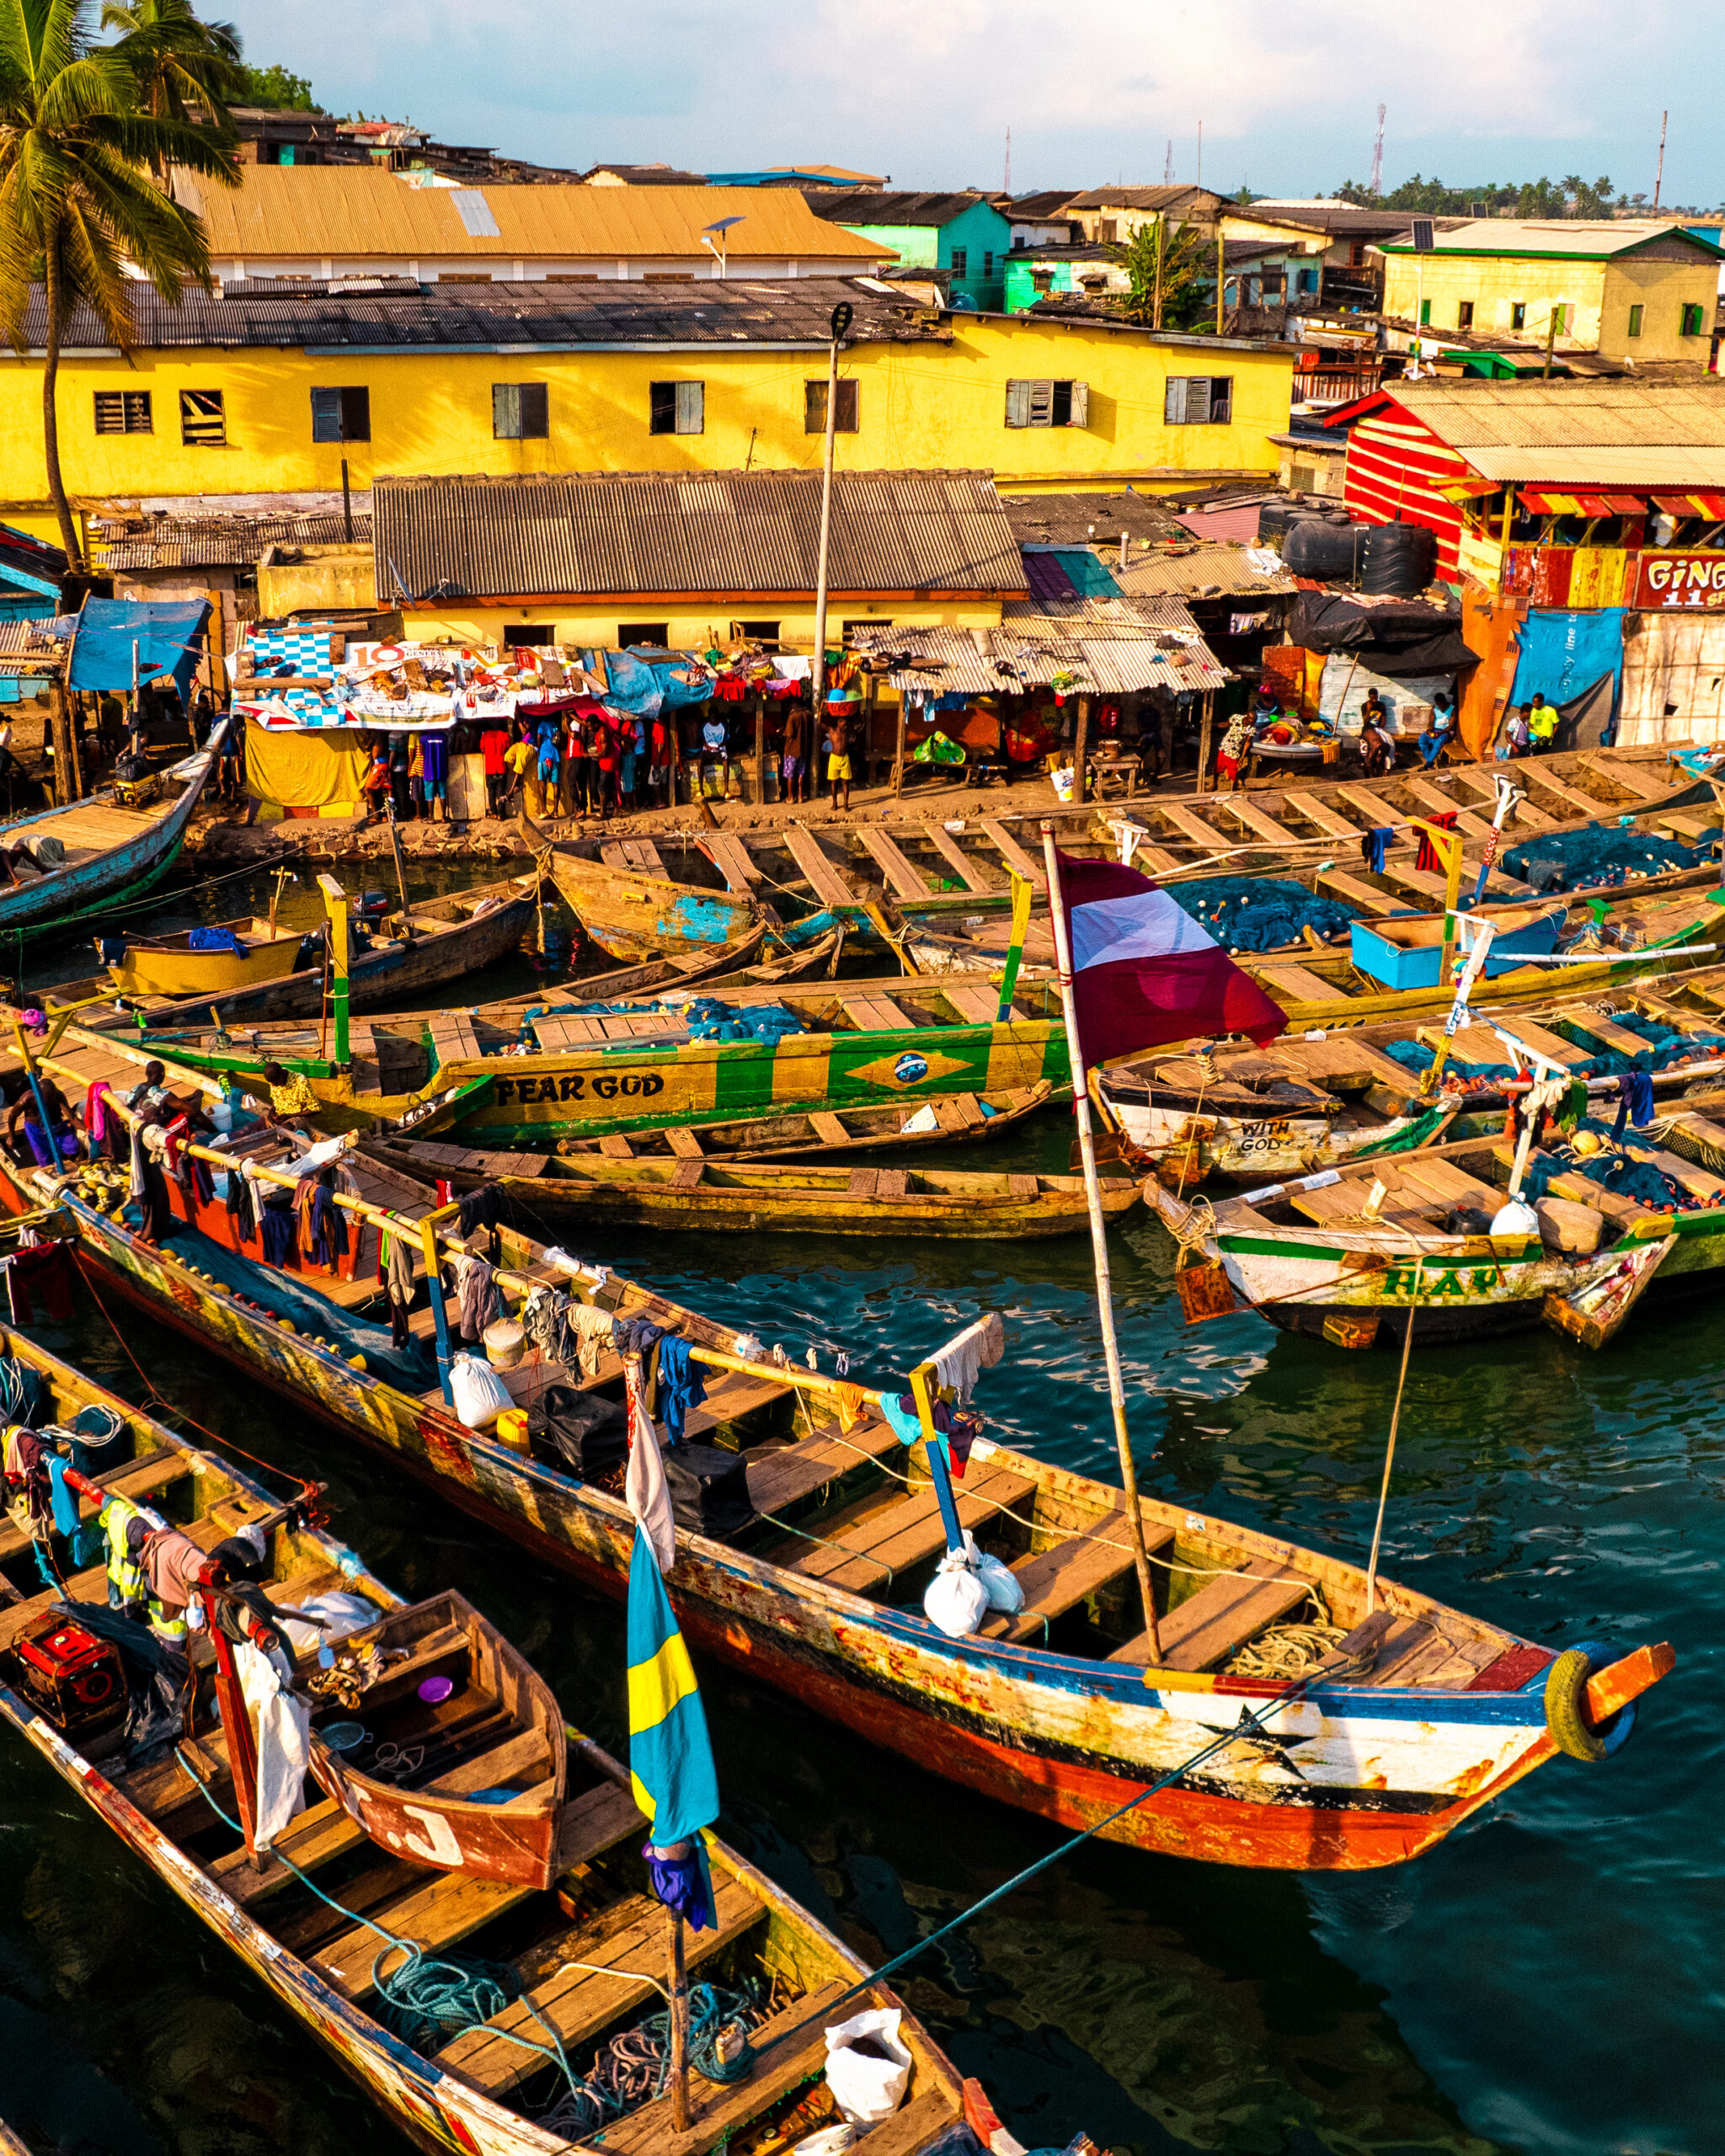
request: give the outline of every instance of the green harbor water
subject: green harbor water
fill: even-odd
[[[1063,2144],[1080,2125],[1119,2156],[1186,2149],[1264,2156],[1499,2150],[1694,2156],[1725,2148],[1719,1947],[1725,1900],[1716,1785],[1722,1747],[1701,1726],[1717,1649],[1725,1527],[1721,1343],[1713,1296],[1660,1301],[1656,1289],[1619,1342],[1596,1356],[1547,1334],[1413,1356],[1386,1537],[1386,1572],[1541,1643],[1674,1641],[1678,1670],[1646,1699],[1632,1743],[1605,1766],[1551,1763],[1423,1858],[1386,1871],[1323,1877],[1250,1873],[1090,1844],[928,1956],[903,1988],[1026,2145]],[[405,2156],[407,2148],[290,2016],[31,1752],[0,1739],[0,2113],[38,2148],[89,2156]],[[1040,1456],[1117,1481],[1086,1242],[910,1246],[902,1241],[574,1233],[558,1239],[706,1311],[882,1383],[985,1308],[1005,1313],[1008,1356],[980,1394],[996,1433]],[[1113,1237],[1115,1298],[1140,1479],[1155,1495],[1359,1560],[1368,1546],[1397,1366],[1390,1354],[1354,1355],[1276,1335],[1249,1315],[1183,1327],[1167,1239],[1143,1215]],[[1049,1849],[1058,1837],[705,1662],[699,1666],[726,1806],[719,1830],[871,1958],[895,1953]],[[574,1718],[616,1751],[625,1748],[622,1614],[371,1456],[136,1315],[115,1308],[124,1343],[83,1293],[75,1324],[40,1337],[131,1399],[150,1382],[195,1418],[281,1468],[327,1479],[335,1528],[405,1594],[459,1586],[536,1661]],[[1069,1124],[1055,1116],[989,1164],[1064,1166]]]

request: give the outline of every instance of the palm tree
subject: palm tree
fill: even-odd
[[[185,125],[190,123],[189,104],[202,109],[218,134],[231,141],[234,132],[228,106],[247,94],[247,73],[242,62],[240,35],[232,24],[201,22],[188,0],[103,0],[101,29],[121,33],[115,49],[127,61],[137,80],[142,111],[158,120]],[[151,165],[159,179],[165,178],[164,167],[153,158]]]
[[[137,76],[120,45],[97,46],[89,38],[89,0],[0,0],[0,328],[20,353],[39,335],[43,350],[43,428],[47,480],[70,566],[84,564],[61,475],[55,406],[59,356],[67,324],[80,304],[93,314],[107,339],[128,352],[135,339],[130,296],[140,274],[169,303],[178,302],[188,281],[211,289],[207,243],[200,221],[153,182],[147,168],[176,164],[232,185],[239,180],[234,153],[211,130],[141,112]]]

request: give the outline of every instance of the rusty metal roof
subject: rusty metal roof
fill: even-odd
[[[1188,599],[1240,596],[1268,597],[1295,591],[1295,581],[1280,570],[1258,567],[1247,547],[1225,542],[1199,543],[1178,552],[1152,552],[1130,554],[1125,568],[1114,568],[1116,582],[1130,597],[1179,593]]]
[[[639,280],[568,283],[502,281],[420,288],[392,280],[387,291],[342,290],[340,285],[250,280],[244,291],[229,296],[189,291],[179,305],[168,306],[147,285],[129,284],[126,291],[140,349],[312,349],[368,350],[476,347],[491,350],[658,346],[828,345],[831,309],[841,299],[854,308],[847,342],[951,342],[953,332],[902,293],[872,278],[825,276],[767,279],[733,275],[727,280],[702,280],[659,284]],[[107,333],[88,308],[74,308],[64,341],[68,349],[109,349]],[[40,355],[45,331],[45,304],[36,289],[26,311],[24,338],[32,355]]]
[[[699,233],[723,217],[738,217],[727,236],[729,259],[849,258],[860,270],[891,255],[889,250],[814,216],[800,190],[676,185],[485,184],[469,188],[416,185],[388,171],[368,166],[281,167],[244,164],[237,189],[207,184],[177,167],[173,181],[175,195],[204,221],[211,257],[263,262],[273,259],[366,258],[511,259],[650,258],[711,264]],[[478,196],[485,216],[474,216],[462,196]]]
[[[821,482],[819,472],[732,472],[377,479],[372,500],[378,592],[446,598],[611,595],[812,594],[815,588]],[[833,592],[975,592],[1016,595],[1028,590],[1021,555],[989,473],[964,471],[836,473],[833,488],[829,584]]]
[[[346,541],[345,520],[339,514],[225,520],[174,520],[164,518],[107,524],[95,542],[106,573],[255,565],[269,547],[337,545]],[[369,547],[372,538],[371,516],[355,512],[353,520],[353,544]]]
[[[1216,689],[1230,679],[1184,607],[1173,600],[1159,602],[1155,620],[1130,610],[1130,601],[1074,601],[1056,616],[1048,606],[1033,602],[1008,602],[999,628],[967,630],[889,624],[852,632],[852,642],[860,650],[905,655],[916,662],[887,675],[889,685],[899,690],[954,691],[970,695],[1017,695],[1065,680],[1076,693],[1130,694],[1159,687],[1176,691]]]

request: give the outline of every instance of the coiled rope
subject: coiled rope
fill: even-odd
[[[420,2052],[434,2035],[440,2043],[471,2027],[487,2022],[517,1998],[550,2040],[544,2045],[505,2027],[494,2025],[490,2032],[534,2052],[562,2070],[569,2092],[559,2102],[579,2102],[591,2093],[573,2070],[557,2032],[521,1989],[520,1977],[511,1967],[470,1957],[438,1957],[334,1900],[278,1849],[270,1854],[331,1910],[376,1934],[386,1943],[372,1963],[371,1979],[384,2004],[380,2017],[391,2031]],[[174,1747],[177,1761],[221,1820],[236,1834],[243,1831],[222,1806],[179,1746]],[[408,1957],[400,1968],[386,1977],[382,1964],[396,1950]]]

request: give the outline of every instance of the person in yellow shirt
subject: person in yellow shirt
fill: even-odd
[[[512,792],[518,797],[518,806],[523,802],[529,814],[537,817],[542,813],[542,789],[536,775],[537,752],[533,743],[520,733],[505,752],[505,763],[510,775]]]
[[[270,1108],[266,1119],[273,1124],[293,1121],[314,1113],[319,1104],[307,1079],[302,1074],[291,1074],[278,1063],[267,1064],[262,1075],[269,1091]]]
[[[1526,721],[1534,753],[1548,753],[1555,746],[1555,735],[1561,718],[1557,710],[1545,697],[1542,692],[1536,692],[1527,709]]]

